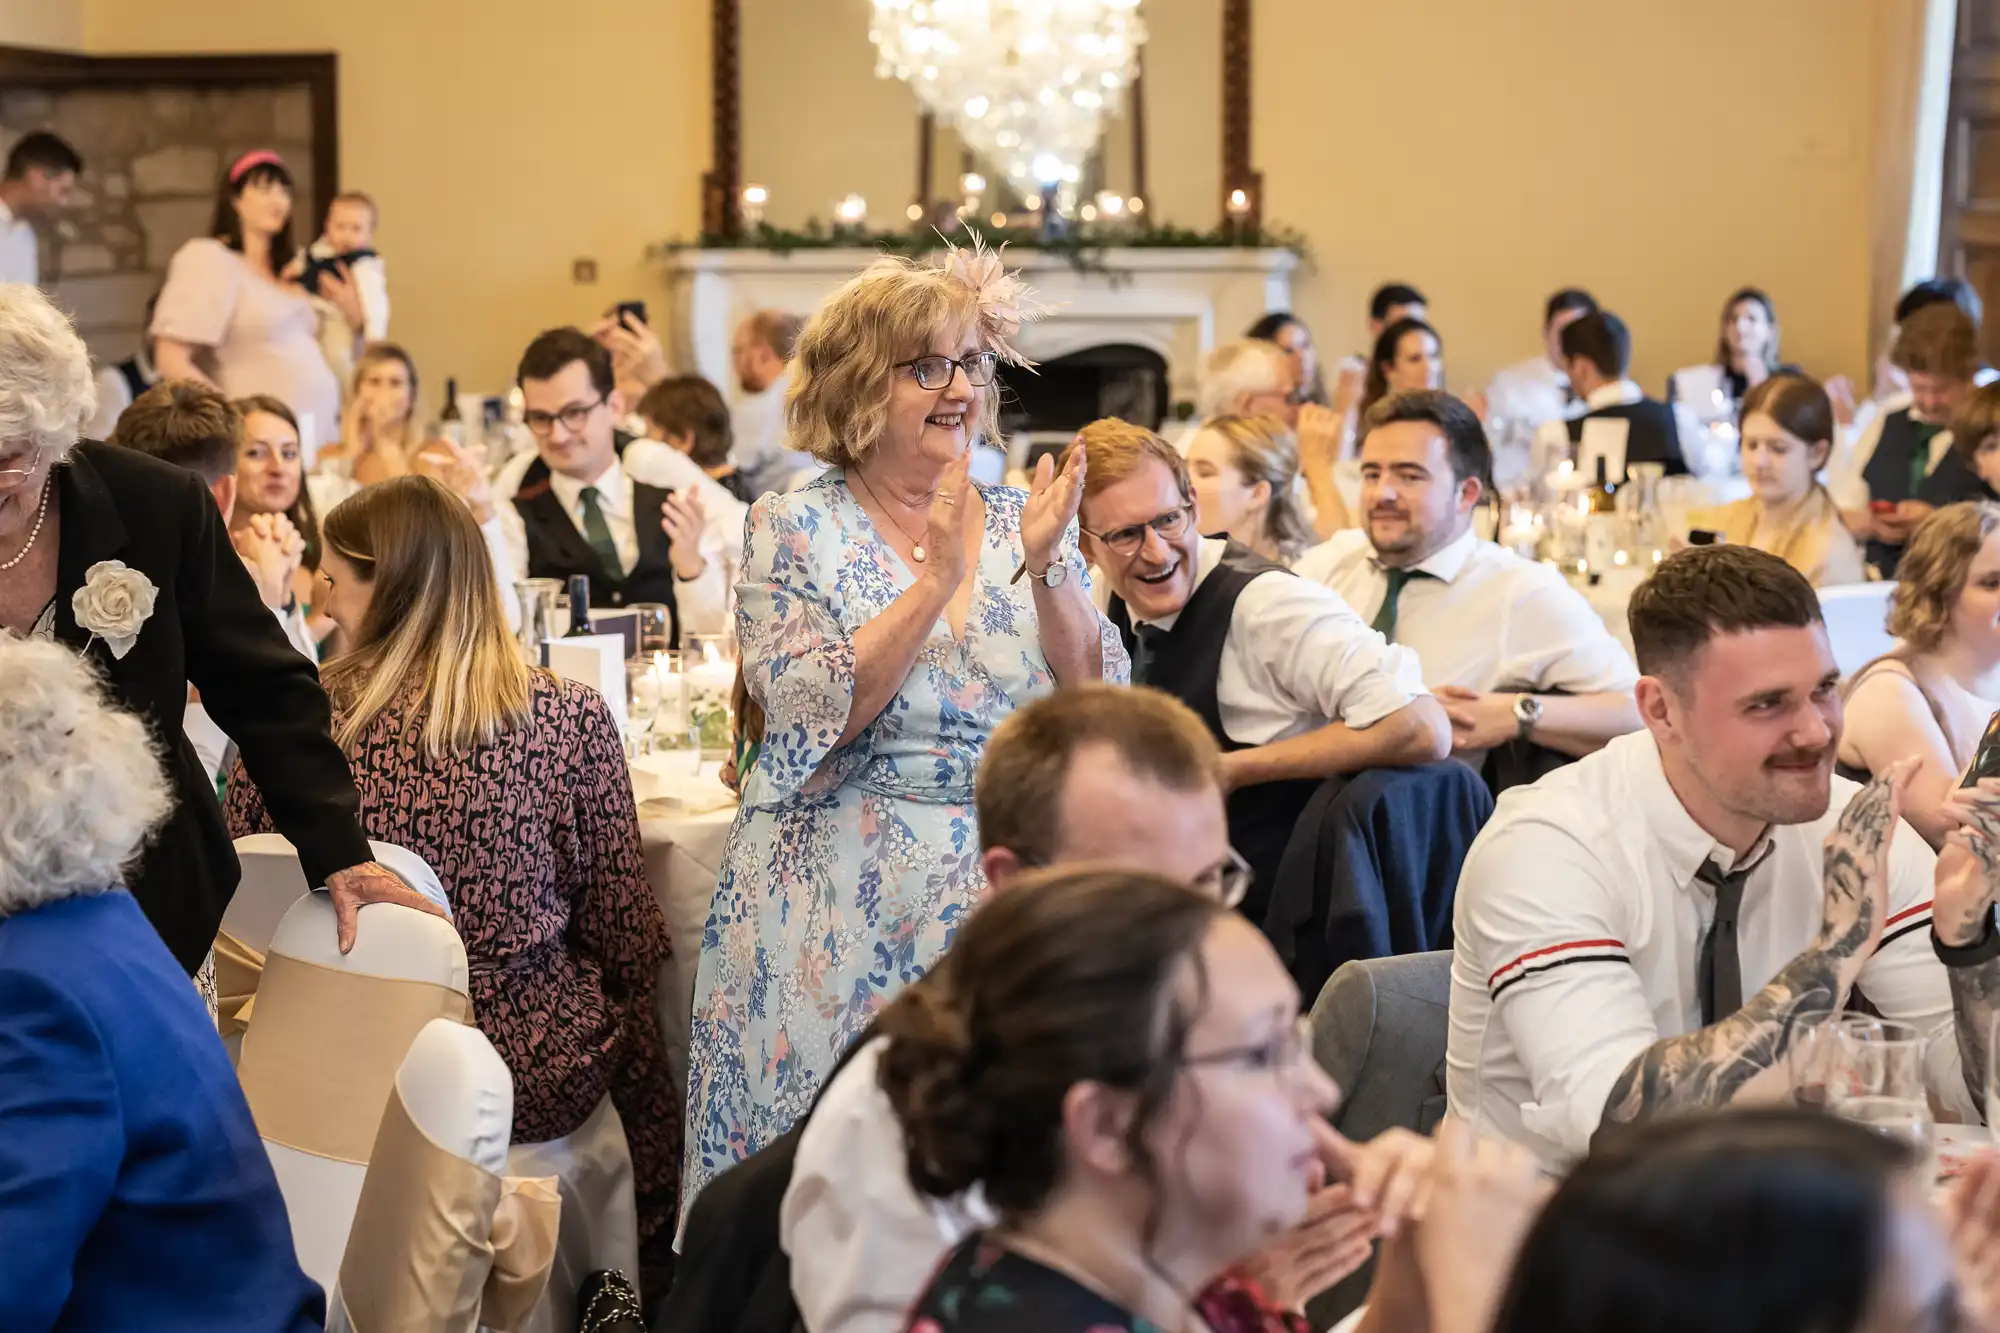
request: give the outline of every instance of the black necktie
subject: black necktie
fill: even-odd
[[[1765,849],[1748,864],[1726,873],[1711,859],[1696,871],[1696,880],[1712,887],[1716,902],[1712,923],[1700,946],[1697,981],[1703,1027],[1736,1013],[1743,1005],[1741,965],[1737,934],[1737,924],[1745,883],[1770,853],[1772,845],[1767,843]]]
[[[1383,572],[1387,582],[1385,596],[1371,624],[1371,628],[1393,643],[1395,636],[1399,597],[1405,585],[1414,579],[1436,577],[1428,572],[1420,569],[1398,568],[1385,568]]]
[[[1170,632],[1152,624],[1140,624],[1135,627],[1131,681],[1136,685],[1149,683],[1153,667],[1158,653],[1167,641]]]

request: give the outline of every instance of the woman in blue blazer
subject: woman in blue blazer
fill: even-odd
[[[122,871],[169,809],[169,789],[142,720],[106,706],[100,686],[83,660],[61,645],[0,635],[0,947],[0,1328],[8,1332],[301,1333],[323,1327],[324,1296],[297,1264],[283,1200],[235,1075],[194,986],[121,882]]]

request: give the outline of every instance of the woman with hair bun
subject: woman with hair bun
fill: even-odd
[[[1253,1282],[1226,1274],[1304,1217],[1322,1159],[1337,1089],[1313,1061],[1295,986],[1262,934],[1229,908],[1177,881],[1138,872],[1086,869],[1029,875],[969,920],[932,981],[907,991],[881,1015],[880,1081],[904,1129],[911,1182],[920,1194],[948,1200],[978,1184],[1001,1222],[956,1247],[911,1311],[910,1333],[1075,1333],[1141,1329],[1302,1330],[1304,1320],[1274,1311]]]

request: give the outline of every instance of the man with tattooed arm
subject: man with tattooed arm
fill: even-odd
[[[1861,787],[1832,773],[1842,724],[1838,674],[1813,588],[1783,561],[1745,546],[1695,547],[1669,558],[1633,596],[1629,614],[1641,678],[1635,693],[1646,728],[1530,786],[1508,792],[1468,855],[1457,892],[1447,1085],[1453,1115],[1533,1149],[1550,1168],[1583,1153],[1600,1128],[1678,1111],[1787,1096],[1784,1052],[1794,1023],[1861,1004],[1927,1032],[1952,1018],[1960,1040],[1937,1043],[1929,1075],[1935,1095],[1969,1115],[1977,1105],[1988,1026],[2000,1003],[2000,943],[1991,922],[2000,873],[2000,791],[1960,792],[1952,801],[1963,827],[1937,856],[1897,813],[1910,762]]]

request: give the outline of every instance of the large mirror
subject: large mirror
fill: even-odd
[[[1025,202],[1023,189],[1008,180],[1007,164],[969,148],[950,122],[924,114],[924,106],[908,82],[877,74],[884,55],[870,34],[894,16],[878,13],[876,0],[737,0],[736,80],[741,102],[736,185],[760,185],[767,193],[761,220],[781,229],[800,230],[809,220],[854,222],[855,200],[865,201],[867,226],[885,230],[910,225],[913,205],[934,221],[938,204],[965,205],[967,176],[973,177],[980,214],[1016,209]],[[1141,196],[1147,222],[1207,231],[1221,220],[1224,180],[1225,109],[1223,59],[1226,18],[1240,7],[1231,0],[1141,0],[1136,16],[1146,29],[1134,83],[1116,89],[1072,190],[1076,208],[1093,203],[1101,191],[1122,200]],[[990,57],[996,68],[1008,55],[1002,49]]]

